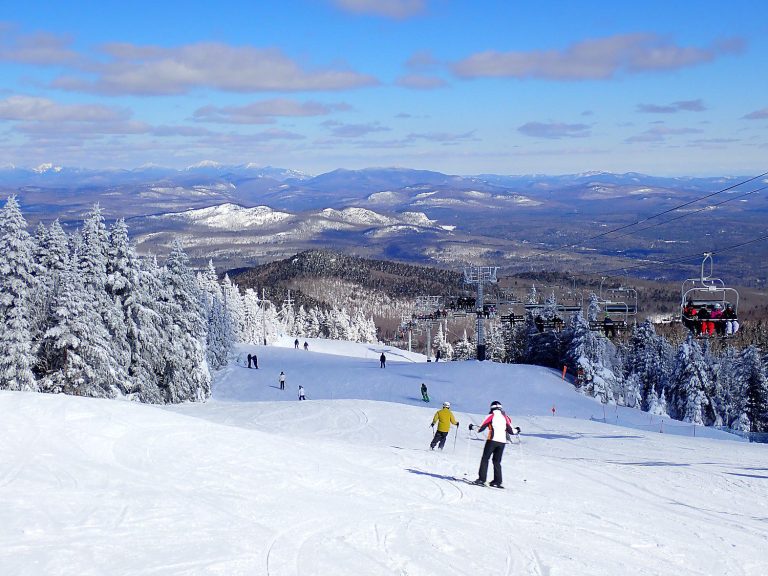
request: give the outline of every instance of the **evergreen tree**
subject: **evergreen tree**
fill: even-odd
[[[163,354],[164,366],[161,389],[165,402],[174,403],[185,401],[204,401],[210,394],[211,377],[205,357],[206,326],[202,298],[194,275],[188,265],[188,258],[177,240],[167,259],[164,274],[165,284],[162,299],[167,330],[170,336]]]
[[[104,382],[98,383],[99,387],[106,388],[114,386],[123,394],[128,394],[134,391],[127,373],[127,368],[130,363],[130,351],[127,339],[127,330],[118,294],[122,290],[129,290],[125,284],[131,273],[128,269],[122,271],[126,276],[122,277],[116,272],[112,280],[112,285],[108,286],[110,251],[110,238],[100,209],[97,203],[86,216],[82,230],[82,240],[73,252],[77,269],[80,276],[78,283],[86,292],[88,301],[84,304],[88,309],[93,328],[91,346],[99,352],[92,357],[98,364],[90,367],[106,378]],[[123,223],[116,231],[116,242],[124,244],[116,247],[115,258],[127,258],[125,253],[118,254],[118,250],[128,251],[127,229]],[[126,266],[125,262],[116,262],[113,267],[113,271]]]
[[[0,389],[19,390],[37,390],[37,385],[32,370],[35,360],[31,338],[32,308],[33,293],[37,286],[37,281],[34,275],[34,243],[26,229],[27,225],[15,197],[11,196],[0,213]]]
[[[590,296],[589,301],[587,318],[589,322],[597,322],[599,313],[601,312],[601,307],[599,301],[599,297],[595,293],[591,293]]]
[[[503,336],[500,323],[496,321],[491,321],[488,325],[486,336],[486,358],[491,361],[496,362],[503,362],[505,358],[505,349]]]
[[[462,361],[473,359],[476,355],[476,351],[468,339],[466,329],[463,333],[463,338],[454,345],[454,349],[453,360]]]
[[[737,378],[742,382],[744,391],[744,413],[749,422],[751,432],[757,432],[761,433],[768,432],[768,376],[760,355],[760,350],[753,345],[744,349],[740,355],[737,368]]]
[[[612,403],[617,401],[618,392],[621,388],[619,380],[613,370],[615,348],[611,342],[590,330],[588,322],[578,313],[573,319],[565,337],[568,341],[565,357],[567,366],[571,369],[573,373],[583,372],[583,380],[579,386],[579,390],[586,395],[599,398],[603,403]]]
[[[226,273],[221,283],[222,299],[225,302],[233,336],[236,341],[243,341],[243,336],[245,332],[245,315],[246,317],[244,302],[238,286],[233,283]]]
[[[53,299],[50,321],[42,341],[39,367],[45,391],[93,397],[116,397],[123,383],[115,378],[110,352],[111,342],[92,295],[85,285],[83,276],[76,268],[77,253],[75,253],[68,266],[61,274],[58,288]]]
[[[662,391],[666,388],[669,375],[672,370],[674,357],[671,346],[664,338],[657,335],[653,326],[649,321],[635,325],[627,346],[625,363],[626,377],[629,378],[635,375],[641,387],[640,392],[643,410],[649,410],[652,401],[657,403]]]
[[[671,378],[669,403],[670,415],[674,418],[700,425],[711,425],[714,421],[714,415],[711,408],[710,395],[712,384],[709,368],[705,363],[702,350],[690,333],[686,341],[679,346],[675,364]]]
[[[452,346],[445,336],[442,321],[439,325],[437,335],[435,339],[435,352],[439,351],[441,359],[447,361],[453,358],[454,351]]]
[[[210,260],[206,271],[197,275],[197,282],[203,296],[204,312],[207,322],[206,355],[209,366],[214,369],[220,369],[228,364],[234,342],[233,325],[229,308],[228,297],[235,292],[230,288],[226,293],[218,281],[218,277],[211,261]],[[238,298],[238,304],[241,315],[241,337],[245,330],[245,310],[242,299]]]

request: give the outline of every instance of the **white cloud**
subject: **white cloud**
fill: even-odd
[[[650,33],[634,33],[587,40],[573,44],[564,50],[514,51],[506,52],[488,51],[475,54],[454,64],[452,68],[457,76],[465,78],[493,77],[538,78],[565,80],[609,79],[620,73],[635,73],[647,71],[670,70],[683,68],[711,61],[723,55],[739,51],[743,45],[737,40],[720,43],[708,48],[685,47],[676,45],[664,37]]]
[[[131,113],[128,109],[105,106],[97,104],[61,104],[46,98],[19,95],[0,100],[0,120],[35,122],[107,122],[125,120],[130,117]]]
[[[13,26],[4,26],[0,31],[0,61],[43,66],[65,66],[80,65],[84,63],[84,58],[75,51],[71,49],[72,41],[70,37],[41,32],[30,34],[18,34]]]
[[[550,123],[534,122],[529,122],[517,128],[519,132],[528,136],[551,139],[588,137],[590,134],[590,126],[585,124]]]
[[[648,104],[639,104],[637,108],[639,112],[648,113],[659,113],[666,114],[675,113],[683,111],[690,111],[699,112],[707,109],[700,98],[695,100],[683,101],[679,101],[664,105]]]
[[[277,48],[238,47],[216,42],[205,42],[170,48],[131,45],[126,43],[106,45],[102,50],[113,59],[105,63],[93,63],[87,71],[89,76],[68,74],[58,77],[51,83],[54,88],[107,94],[163,95],[182,94],[201,87],[233,92],[337,90],[376,85],[378,81],[374,77],[343,69],[304,69]]]
[[[656,126],[640,134],[631,137],[624,140],[628,143],[657,142],[664,142],[671,136],[694,134],[702,133],[702,130],[690,128],[673,128],[662,126]]]
[[[397,79],[396,84],[399,86],[412,89],[419,89],[426,90],[440,88],[446,86],[446,82],[441,78],[434,76],[414,74],[408,74]]]
[[[207,106],[197,109],[193,114],[195,121],[241,124],[262,124],[274,122],[274,117],[278,116],[285,117],[304,117],[328,115],[334,111],[351,109],[349,105],[342,103],[329,104],[313,101],[300,102],[287,99],[272,99],[252,103],[242,106],[231,106],[225,107]]]
[[[768,107],[758,110],[757,110],[743,116],[744,119],[757,120],[764,119],[768,119]]]
[[[350,12],[358,14],[380,16],[397,19],[405,19],[420,14],[426,10],[427,0],[332,0],[335,5],[341,9]]]

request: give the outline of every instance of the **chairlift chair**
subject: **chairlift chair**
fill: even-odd
[[[699,318],[686,312],[687,306],[690,302],[694,309],[700,310],[703,306],[711,310],[718,304],[724,311],[730,305],[738,317],[739,292],[734,288],[726,286],[722,279],[713,277],[713,266],[712,253],[705,253],[701,266],[700,278],[687,279],[682,283],[681,290],[680,319],[683,324],[694,332],[698,324]],[[696,338],[702,338],[708,335],[697,333]]]

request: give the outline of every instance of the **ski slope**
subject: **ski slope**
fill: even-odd
[[[765,445],[749,444],[713,430],[695,430],[681,423],[651,421],[647,414],[609,407],[604,416],[602,404],[579,395],[554,372],[542,368],[484,363],[426,363],[423,356],[376,346],[310,340],[310,351],[294,350],[292,338],[277,346],[241,348],[259,354],[259,370],[233,365],[217,374],[211,402],[163,407],[124,402],[10,392],[0,392],[0,575],[443,575],[764,575],[768,573],[768,452]],[[481,421],[491,400],[500,400],[523,433],[522,443],[507,446],[503,463],[505,491],[473,486],[462,480],[475,478],[483,441],[467,430],[467,423]],[[429,451],[431,416],[444,400],[450,400],[462,428],[451,433],[444,452]],[[431,404],[420,401],[420,382],[429,386]],[[297,402],[297,385],[304,385],[309,401]],[[287,373],[286,391],[279,390],[278,373]],[[378,367],[381,350],[387,353],[387,368]]]

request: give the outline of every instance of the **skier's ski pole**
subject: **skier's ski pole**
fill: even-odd
[[[458,432],[458,424],[455,431],[454,444],[453,449],[453,453],[455,453],[456,449],[456,444]]]
[[[523,452],[522,443],[519,437],[519,432],[518,435],[518,447],[520,462],[521,469],[524,482],[527,482],[527,476],[526,471],[525,458]]]

